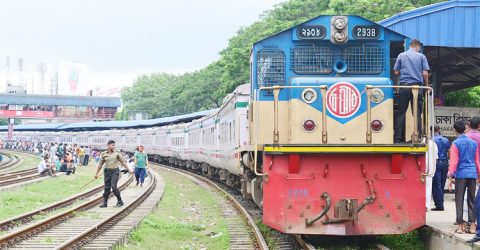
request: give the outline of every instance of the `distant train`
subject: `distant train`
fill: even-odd
[[[108,139],[114,139],[119,149],[131,152],[136,145],[144,145],[148,154],[157,160],[188,168],[201,170],[207,175],[217,177],[233,187],[240,189],[244,198],[253,199],[263,210],[263,220],[265,224],[282,232],[296,234],[333,235],[365,235],[405,233],[425,225],[425,176],[432,173],[426,173],[425,154],[428,150],[426,140],[430,138],[433,108],[431,97],[426,100],[425,107],[415,107],[407,113],[406,139],[410,144],[394,144],[393,135],[394,97],[397,86],[391,79],[392,63],[398,54],[408,47],[410,39],[359,16],[320,16],[255,43],[251,53],[251,84],[241,85],[225,98],[221,107],[207,116],[191,122],[139,129],[111,130],[88,132],[15,132],[14,139],[74,143],[104,148]],[[413,118],[418,111],[423,108],[424,120],[418,121]],[[423,137],[416,129],[419,121],[427,133]],[[414,94],[423,89],[412,87]],[[6,131],[0,135],[5,139]]]

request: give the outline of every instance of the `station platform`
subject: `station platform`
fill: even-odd
[[[469,249],[475,249],[480,250],[480,243],[471,244],[465,242],[474,237],[474,234],[458,234],[454,232],[457,227],[454,223],[456,216],[456,212],[454,198],[454,193],[445,193],[445,211],[427,211],[427,227],[424,228],[425,232],[425,239],[424,239],[428,249],[443,250],[460,249],[458,250]],[[431,203],[434,208],[434,203],[432,199]],[[465,212],[464,214],[464,219],[467,219]]]

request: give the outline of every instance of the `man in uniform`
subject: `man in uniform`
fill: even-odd
[[[117,187],[117,183],[119,178],[119,164],[123,165],[126,169],[130,169],[127,164],[119,152],[115,150],[115,141],[111,140],[107,144],[107,151],[102,152],[100,158],[99,165],[98,163],[95,179],[99,178],[99,173],[103,165],[105,165],[104,174],[104,183],[105,187],[103,196],[104,200],[103,204],[100,205],[100,207],[107,207],[108,198],[110,194],[110,189],[112,189],[114,194],[117,198],[117,202],[116,207],[120,207],[124,204],[121,198],[120,192]],[[134,172],[130,170],[131,175]]]
[[[450,143],[448,139],[440,134],[440,127],[437,125],[435,125],[434,130],[435,135],[434,140],[438,148],[438,158],[436,162],[436,169],[435,174],[433,178],[433,184],[432,190],[435,207],[430,210],[434,211],[444,211],[444,190],[447,176],[448,168],[448,152],[450,148]]]
[[[421,49],[421,44],[419,40],[413,39],[410,44],[410,47],[408,51],[400,53],[397,58],[396,62],[394,66],[395,75],[399,75],[399,86],[411,86],[415,85],[422,86],[428,86],[428,70],[430,70],[427,59],[423,54],[419,53]],[[399,96],[397,101],[398,107],[394,115],[394,142],[399,143],[403,141],[405,130],[405,114],[408,108],[409,103],[413,103],[413,95],[410,88],[399,88]],[[423,91],[419,90],[418,95],[417,130],[420,135],[422,133],[421,118],[423,106]]]

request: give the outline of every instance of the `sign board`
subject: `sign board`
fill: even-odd
[[[32,111],[14,110],[0,110],[0,117],[13,118],[52,118],[54,117],[54,113],[50,111]]]
[[[442,135],[455,138],[456,134],[453,128],[453,124],[458,120],[463,120],[467,121],[474,116],[480,116],[480,108],[474,108],[454,107],[436,106],[434,110],[435,116],[434,123],[440,126]]]

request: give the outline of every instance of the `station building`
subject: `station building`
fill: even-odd
[[[64,122],[62,123],[89,121],[106,121],[113,120],[118,109],[121,105],[121,101],[119,97],[78,96],[48,95],[7,94],[0,94],[0,117],[7,118],[14,118],[31,119],[30,122],[43,120],[43,122]],[[29,123],[27,119],[25,123]]]

